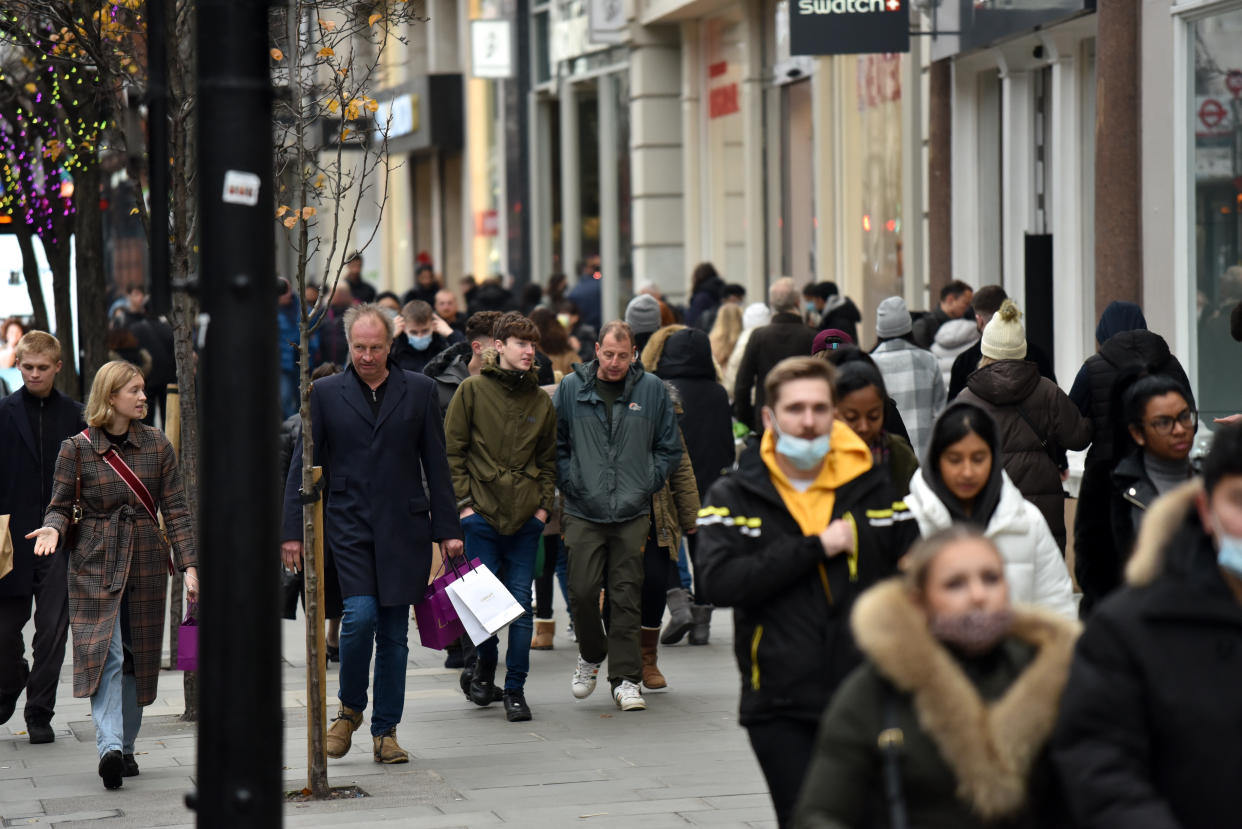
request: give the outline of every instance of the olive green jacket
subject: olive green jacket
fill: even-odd
[[[464,380],[451,400],[444,423],[447,454],[459,511],[469,506],[502,535],[515,535],[541,507],[551,513],[555,506],[556,458],[556,417],[550,397],[539,385],[535,371],[521,373],[500,369],[495,351],[484,352],[482,373]]]

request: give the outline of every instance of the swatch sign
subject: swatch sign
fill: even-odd
[[[794,55],[820,55],[874,53],[900,53],[909,51],[909,16],[906,0],[790,0],[790,52]]]

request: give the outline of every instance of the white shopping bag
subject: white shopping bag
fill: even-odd
[[[485,565],[479,564],[469,570],[461,577],[446,586],[446,591],[467,633],[475,645],[482,643],[525,612],[511,594]]]

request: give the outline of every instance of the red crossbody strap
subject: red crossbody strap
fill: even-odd
[[[149,491],[133,470],[113,448],[109,447],[103,454],[104,461],[115,471],[138,498],[159,529],[159,520],[156,514],[155,503]],[[168,563],[169,574],[173,574],[175,570],[170,556]],[[89,440],[89,427],[80,432]]]
[[[158,524],[154,500],[149,491],[140,479],[117,452],[110,446],[103,454],[104,460],[122,479],[141,502],[152,519]],[[89,429],[84,429],[82,434],[89,439]]]

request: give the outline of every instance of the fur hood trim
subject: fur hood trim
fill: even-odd
[[[1197,478],[1183,484],[1168,492],[1151,504],[1144,515],[1134,552],[1126,566],[1125,575],[1127,583],[1134,586],[1144,586],[1153,583],[1164,569],[1166,549],[1195,508],[1195,500],[1202,488],[1202,480]]]
[[[663,353],[664,348],[669,337],[678,331],[683,330],[688,326],[678,324],[661,327],[651,335],[641,353],[640,358],[644,366],[650,371],[656,371]]]
[[[930,633],[925,615],[904,585],[895,578],[875,586],[858,599],[850,620],[856,640],[877,671],[903,692],[911,694],[918,721],[956,775],[958,797],[986,821],[1012,815],[1025,805],[1028,777],[1034,759],[1053,731],[1080,625],[1038,608],[1016,607],[1011,636],[1036,646],[1039,653],[1000,699],[985,704],[955,658]]]

